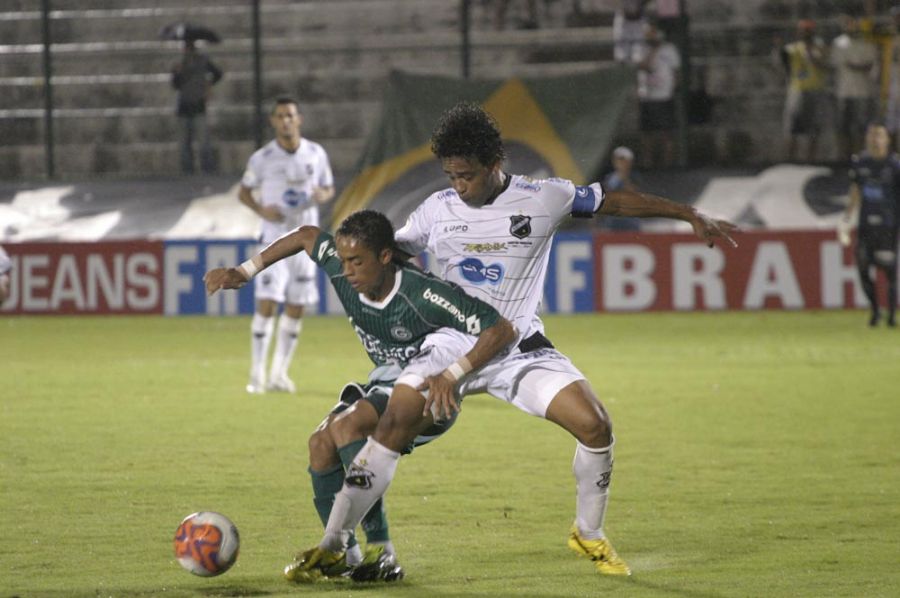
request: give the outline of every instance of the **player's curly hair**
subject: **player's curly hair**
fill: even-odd
[[[343,236],[355,239],[378,255],[385,249],[396,251],[393,226],[388,218],[383,214],[373,210],[365,209],[353,213],[343,220],[336,232],[335,236]]]
[[[483,166],[492,166],[504,160],[505,152],[499,128],[495,119],[480,106],[469,102],[461,102],[443,113],[433,131],[431,139],[431,151],[440,159],[455,157],[474,158]]]

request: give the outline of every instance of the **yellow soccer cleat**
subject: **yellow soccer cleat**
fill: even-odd
[[[317,546],[297,555],[292,563],[288,564],[283,571],[284,579],[294,583],[314,583],[321,580],[340,577],[349,570],[344,552],[333,552]]]
[[[598,572],[607,575],[631,575],[631,569],[617,554],[608,539],[604,538],[598,539],[586,539],[582,537],[577,527],[573,525],[568,540],[568,546],[573,550],[583,556],[587,556],[593,561]]]

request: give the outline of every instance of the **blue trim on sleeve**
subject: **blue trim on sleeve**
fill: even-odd
[[[575,186],[575,195],[573,201],[571,215],[576,218],[591,218],[593,214],[596,202],[594,190],[588,186]]]

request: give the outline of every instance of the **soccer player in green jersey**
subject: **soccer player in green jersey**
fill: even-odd
[[[407,421],[413,421],[412,445],[424,444],[450,428],[459,410],[457,384],[469,371],[478,369],[504,350],[516,337],[512,325],[491,306],[404,261],[395,259],[394,230],[387,218],[378,212],[366,210],[348,216],[333,237],[314,226],[303,226],[273,242],[259,254],[238,267],[213,269],[204,276],[208,293],[242,287],[259,271],[282,259],[304,251],[327,272],[355,330],[375,366],[360,399],[350,406],[340,403],[326,419],[335,437],[340,438],[340,419],[350,416],[370,422],[371,430],[385,411],[395,384],[406,384],[409,398],[400,409]],[[338,445],[329,451],[313,451],[313,441],[324,442],[324,437],[313,435],[310,466],[317,510],[324,524],[332,508],[333,497],[345,480],[343,460],[348,466],[365,440]],[[389,581],[403,576],[391,546],[380,505],[376,504],[363,524],[369,538],[365,566],[353,572],[362,581],[375,577]],[[357,546],[355,558],[351,545],[343,562],[333,564],[327,571],[334,574],[362,559]],[[285,574],[290,580],[292,571],[290,564]],[[468,335],[477,336],[474,347]]]

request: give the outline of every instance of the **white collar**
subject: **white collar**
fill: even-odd
[[[373,301],[369,299],[363,294],[359,292],[359,299],[363,304],[373,308],[381,310],[385,308],[399,291],[402,278],[402,268],[397,268],[395,275],[395,282],[393,287],[391,290],[382,301]]]

